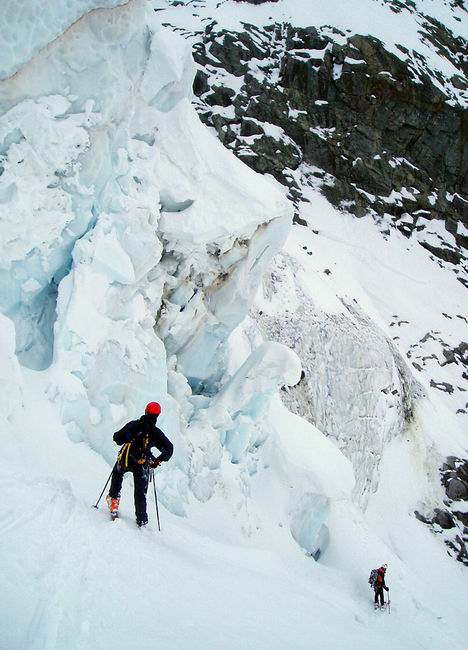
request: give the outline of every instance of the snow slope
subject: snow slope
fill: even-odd
[[[15,649],[137,647],[264,649],[328,647],[372,648],[377,643],[384,648],[463,648],[463,632],[459,627],[467,591],[462,567],[439,552],[437,541],[414,520],[409,531],[407,517],[400,521],[392,494],[381,493],[370,516],[377,534],[372,532],[346,497],[349,469],[331,444],[302,420],[294,419],[277,403],[273,413],[278,430],[262,454],[263,467],[253,481],[252,496],[261,519],[255,532],[247,538],[240,532],[232,512],[234,491],[203,505],[193,503],[188,519],[180,519],[161,508],[162,532],[157,532],[154,510],[150,510],[151,528],[140,532],[133,523],[130,484],[125,483],[121,521],[109,522],[103,508],[97,511],[91,508],[110,467],[85,445],[72,443],[64,434],[55,410],[39,391],[45,378],[26,370],[23,384],[29,400],[2,439],[2,483],[1,552],[8,561],[2,564],[1,648]],[[329,518],[331,547],[318,564],[301,552],[287,531],[288,491],[304,487],[307,471],[318,471],[330,482],[329,467],[333,467],[335,488],[341,486]],[[384,557],[389,563],[392,612],[372,612],[366,578],[368,566]],[[451,596],[430,587],[450,574]],[[391,449],[390,455],[399,458],[399,446]],[[388,458],[390,472],[395,458]],[[406,490],[397,496],[408,499]]]
[[[194,69],[187,43],[162,28],[149,3],[136,0],[121,3],[59,3],[47,26],[9,54],[8,65],[19,70],[0,86],[0,251],[0,364],[3,388],[0,403],[0,554],[0,649],[39,650],[126,648],[216,649],[389,648],[464,648],[463,614],[467,595],[466,570],[447,555],[441,542],[411,514],[424,498],[429,506],[443,497],[432,473],[441,455],[462,452],[467,446],[449,397],[433,392],[429,379],[410,370],[429,396],[423,401],[418,388],[410,391],[416,414],[402,431],[402,413],[387,416],[383,432],[373,427],[378,463],[365,462],[370,443],[365,437],[356,450],[323,434],[331,422],[326,416],[318,428],[285,408],[277,390],[298,384],[302,371],[298,355],[267,330],[288,309],[297,334],[307,331],[298,286],[318,316],[343,316],[351,329],[375,332],[378,368],[406,386],[388,346],[394,303],[412,325],[398,352],[401,356],[439,305],[450,314],[454,340],[462,334],[454,313],[466,304],[452,277],[439,270],[426,279],[425,309],[415,303],[426,252],[402,254],[401,240],[384,241],[367,220],[359,222],[331,209],[319,195],[311,195],[302,215],[318,232],[290,227],[292,209],[275,181],[258,176],[233,157],[199,121],[190,103]],[[175,443],[175,457],[156,473],[163,532],[157,531],[149,486],[150,528],[139,531],[133,522],[131,478],[125,480],[120,521],[110,522],[105,507],[91,509],[113,465],[116,451],[110,435],[127,420],[140,414],[149,398],[163,403],[161,426]],[[357,381],[348,395],[326,367],[331,358],[346,359],[351,348],[327,347],[315,380],[334,398],[338,422],[349,406],[362,406]],[[393,609],[374,613],[367,581],[369,569],[386,561]],[[285,242],[295,266],[277,278],[278,296],[255,296],[265,271]],[[1,8],[18,44],[25,30],[12,3]],[[360,508],[361,485],[373,471],[377,478],[367,492],[367,511]],[[407,269],[408,296],[393,282],[402,263]],[[359,312],[345,306],[354,298],[367,318],[366,330]],[[271,318],[252,323],[252,316],[261,309]],[[386,395],[377,409],[401,403]],[[290,407],[300,386],[283,394]],[[379,268],[380,285],[369,266]],[[430,295],[435,284],[441,296]]]
[[[444,347],[455,347],[466,338],[466,288],[458,282],[449,268],[434,263],[430,255],[413,240],[409,241],[394,227],[384,239],[370,217],[361,219],[334,210],[318,193],[309,192],[310,204],[303,203],[302,216],[311,227],[294,226],[282,257],[278,258],[271,279],[265,283],[263,295],[257,302],[253,320],[260,323],[265,335],[290,345],[300,355],[306,374],[305,385],[293,390],[289,400],[295,411],[306,415],[337,442],[354,464],[361,492],[375,488],[378,477],[374,471],[386,443],[405,429],[413,417],[424,394],[432,401],[441,418],[426,424],[431,442],[437,446],[439,467],[447,455],[463,456],[466,452],[465,418],[466,382],[463,364],[447,363],[443,353]],[[307,327],[310,336],[297,337],[298,323],[300,332]],[[433,479],[438,483],[437,467]],[[454,389],[444,391],[444,384]]]

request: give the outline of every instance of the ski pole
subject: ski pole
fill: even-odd
[[[152,469],[152,478],[154,491],[155,503],[157,517],[158,527],[159,532],[161,532],[160,522],[158,504],[156,487],[155,482],[154,469]]]
[[[93,507],[97,509],[100,501],[109,482],[111,478],[113,472],[117,464],[117,461],[112,469],[110,474],[98,499],[96,503]]]

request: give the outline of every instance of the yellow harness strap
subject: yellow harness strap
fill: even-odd
[[[131,443],[129,442],[123,445],[118,456],[118,462],[120,466],[125,470],[128,466],[128,460]]]
[[[124,444],[121,449],[118,455],[117,461],[120,466],[124,470],[128,468],[128,464],[130,449],[131,445],[133,441]],[[143,448],[146,453],[146,449],[147,450],[149,442],[149,436],[146,435],[144,439]],[[137,461],[138,464],[142,465],[146,463],[146,456]]]

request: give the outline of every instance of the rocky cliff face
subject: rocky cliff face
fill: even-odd
[[[421,34],[458,71],[448,80],[432,70],[423,58],[401,46],[405,61],[388,51],[378,39],[325,27],[295,27],[289,24],[270,24],[261,29],[247,24],[243,32],[218,31],[216,21],[207,25],[193,51],[199,68],[195,86],[200,114],[206,123],[215,127],[223,143],[257,172],[270,173],[287,186],[296,203],[303,200],[303,186],[319,186],[332,203],[359,216],[371,212],[408,236],[415,234],[422,245],[438,258],[465,269],[468,244],[468,128],[467,113],[460,100],[468,88],[466,80],[466,42],[433,19],[426,17]],[[425,234],[429,221],[439,219],[445,226],[436,236]],[[402,11],[401,3],[392,3],[393,11]],[[458,279],[466,284],[466,278],[461,274]]]
[[[441,469],[441,481],[445,491],[444,508],[437,508],[430,514],[425,516],[419,512],[415,513],[418,519],[431,526],[433,531],[442,538],[449,549],[449,553],[468,567],[468,514],[467,510],[468,498],[468,461],[451,456],[447,458]]]

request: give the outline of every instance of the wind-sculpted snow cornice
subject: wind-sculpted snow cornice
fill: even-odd
[[[109,9],[128,4],[134,0],[75,0],[71,3],[59,0],[44,2],[40,0],[24,0],[20,3],[16,0],[4,0],[0,4],[0,47],[2,54],[2,59],[0,69],[0,80],[4,80],[13,75],[27,63],[35,54],[64,33],[71,26],[85,15],[96,9]]]

